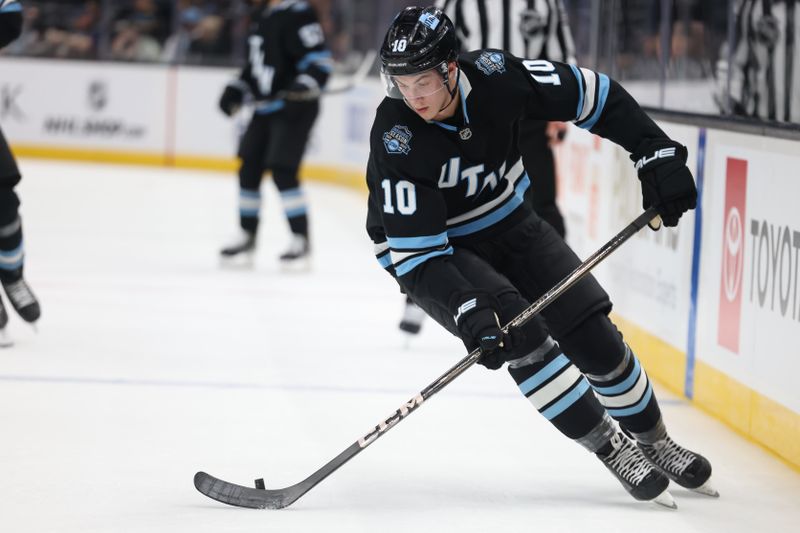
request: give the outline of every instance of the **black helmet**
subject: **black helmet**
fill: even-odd
[[[396,16],[387,33],[380,51],[383,73],[390,76],[416,74],[436,67],[442,63],[456,59],[458,47],[453,22],[437,7],[407,7]]]

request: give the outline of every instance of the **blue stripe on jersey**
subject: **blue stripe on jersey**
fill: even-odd
[[[411,250],[440,247],[446,245],[448,241],[446,231],[436,235],[415,237],[387,237],[387,241],[390,248],[394,250]]]
[[[634,415],[643,411],[646,407],[652,395],[652,386],[649,382],[647,389],[641,400],[634,405],[630,407],[618,409],[612,409],[608,408],[606,409],[610,416],[615,417],[622,417]]]
[[[275,112],[281,110],[285,105],[285,100],[276,100],[265,104],[255,109],[255,114],[267,114]]]
[[[245,217],[255,217],[259,216],[260,210],[261,209],[255,208],[240,208],[239,211],[240,216]]]
[[[609,90],[610,84],[609,78],[605,74],[597,73],[599,79],[600,87],[599,85],[598,101],[595,102],[595,109],[592,115],[587,121],[580,125],[581,128],[589,130],[594,126],[599,119],[601,115],[605,105]]]
[[[12,3],[0,8],[0,13],[22,12],[22,6],[18,3]]]
[[[595,391],[604,396],[618,395],[628,391],[635,385],[641,374],[641,367],[638,358],[634,358],[634,367],[630,375],[623,381],[613,386],[607,387],[594,387]]]
[[[583,77],[580,71],[577,67],[573,65],[569,65],[577,79],[577,83],[579,91],[578,103],[576,116],[575,120],[578,120],[582,113],[583,112],[584,100]]]
[[[521,391],[526,396],[565,367],[571,363],[563,353],[556,358],[550,362],[543,368],[518,385]]]
[[[404,262],[395,269],[397,276],[403,276],[418,266],[425,261],[434,257],[445,255],[453,255],[453,248],[450,246],[443,250],[437,250],[421,255],[415,257]]]
[[[526,173],[516,186],[514,195],[501,207],[490,213],[484,216],[464,225],[452,228],[448,228],[447,233],[449,237],[459,237],[471,234],[485,229],[498,222],[507,216],[523,203],[524,194],[530,185],[530,179]]]
[[[332,68],[330,64],[326,61],[332,58],[331,51],[324,50],[326,51],[315,51],[307,54],[298,62],[296,67],[298,71],[305,71],[311,64],[315,64],[319,69],[325,72],[331,72]]]
[[[562,413],[581,398],[586,391],[591,387],[588,382],[583,376],[572,390],[550,407],[540,413],[547,419],[551,420]]]
[[[256,191],[244,189],[240,189],[239,193],[240,197],[245,198],[260,199],[261,197],[260,191]]]

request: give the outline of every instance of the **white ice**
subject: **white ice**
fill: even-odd
[[[672,486],[680,510],[672,511],[632,500],[598,460],[556,432],[519,394],[506,372],[473,368],[290,507],[280,511],[255,511],[224,506],[194,491],[191,478],[198,469],[244,485],[261,476],[272,489],[294,484],[318,469],[464,356],[462,345],[429,321],[407,349],[397,326],[404,302],[392,280],[380,270],[363,227],[366,197],[361,193],[316,183],[308,183],[315,258],[311,273],[283,274],[276,259],[289,236],[271,183],[265,183],[265,216],[254,270],[225,270],[218,265],[217,249],[236,228],[236,182],[225,174],[24,160],[21,192],[28,279],[44,306],[37,333],[15,316],[7,328],[16,345],[0,352],[0,531],[5,532],[339,532],[587,531],[656,533],[790,531],[800,523],[800,475],[784,463],[685,402],[659,389],[667,424],[676,440],[710,457],[721,499],[712,499]]]

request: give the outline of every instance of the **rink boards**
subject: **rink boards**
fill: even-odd
[[[795,466],[800,468],[800,393],[792,383],[800,371],[800,306],[798,286],[800,271],[799,142],[664,123],[666,131],[689,147],[689,164],[696,176],[702,200],[698,210],[686,216],[677,230],[644,231],[600,266],[596,272],[615,302],[614,316],[651,375]],[[215,105],[224,85],[234,74],[231,70],[1,58],[0,63],[0,123],[18,155],[233,170],[236,140],[248,117],[227,119]],[[622,149],[573,127],[559,151],[559,201],[567,217],[568,239],[579,254],[587,256],[641,211],[640,191],[632,164]],[[311,139],[304,173],[310,177],[362,188],[373,110],[382,97],[378,84],[367,84],[344,94],[325,96],[322,112]]]

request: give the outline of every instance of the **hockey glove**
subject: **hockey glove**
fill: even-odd
[[[454,312],[454,318],[462,340],[469,350],[473,350],[479,347],[482,353],[478,363],[492,370],[498,369],[506,362],[506,357],[513,345],[513,339],[502,331],[496,310],[501,306],[495,297],[483,291],[469,291],[457,294],[451,301],[450,307]]]
[[[231,116],[237,112],[244,102],[245,94],[245,90],[240,82],[233,82],[226,85],[219,102],[219,106],[222,112],[228,116]]]
[[[697,191],[691,172],[686,165],[687,155],[687,147],[668,139],[648,140],[642,142],[631,156],[642,185],[643,206],[646,210],[650,205],[656,208],[665,226],[676,226],[683,213],[696,207]]]

